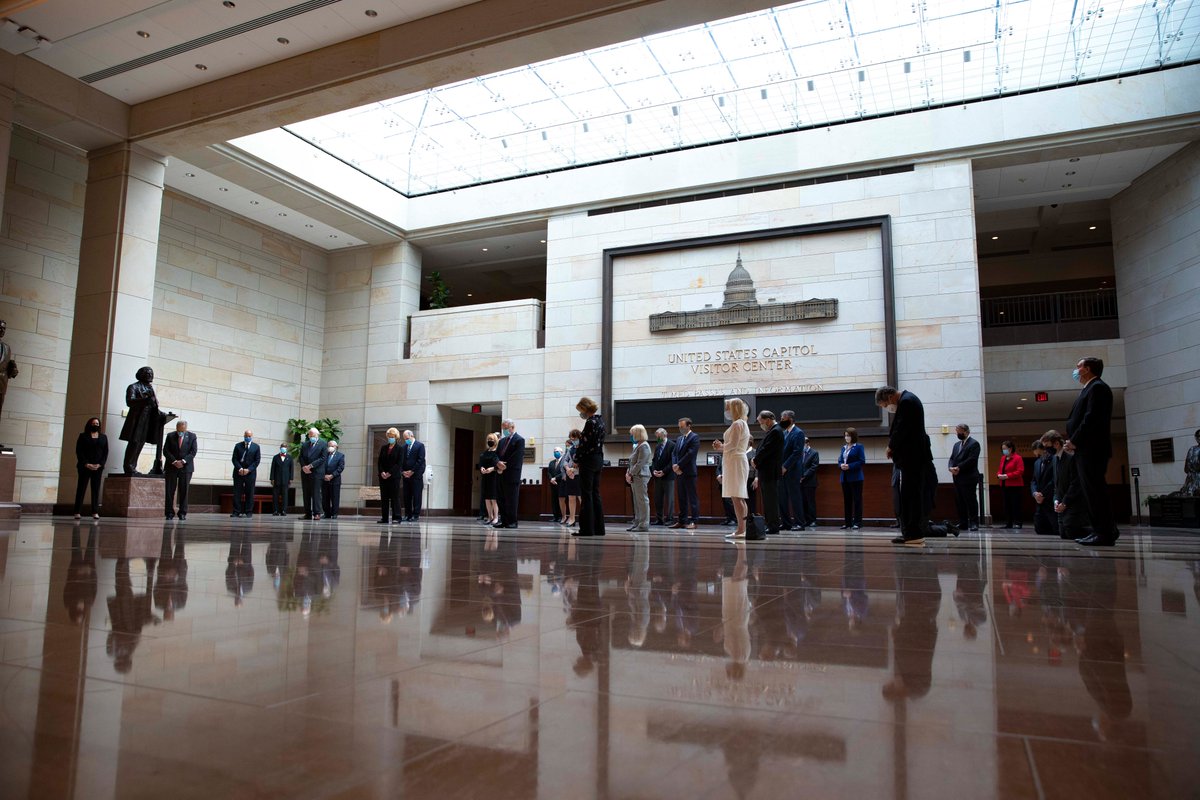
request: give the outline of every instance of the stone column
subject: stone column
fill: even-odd
[[[154,287],[166,158],[126,142],[90,154],[65,410],[65,419],[58,499],[60,504],[73,503],[76,478],[74,440],[89,416],[99,415],[111,449],[105,472],[119,471],[125,443],[119,440],[125,406],[124,392],[138,368],[148,364]],[[151,443],[142,451],[142,471],[147,471],[155,453]]]

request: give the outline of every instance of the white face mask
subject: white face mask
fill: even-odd
[[[336,452],[336,448],[331,448],[328,448],[328,453],[331,454],[335,453]]]
[[[884,408],[890,414],[895,414],[897,411],[898,405],[895,403],[891,403]]]

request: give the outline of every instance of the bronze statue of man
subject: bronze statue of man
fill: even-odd
[[[7,329],[6,322],[0,319],[0,417],[2,417],[2,411],[8,388],[9,379],[17,377],[19,373],[16,363],[12,358],[13,354],[11,348],[3,339]]]
[[[138,475],[137,464],[143,446],[151,439],[161,444],[161,433],[164,422],[163,415],[160,411],[155,391],[152,385],[154,374],[151,367],[145,366],[136,371],[137,382],[129,385],[126,391],[126,401],[129,411],[122,428],[119,438],[128,442],[123,463],[125,476]]]

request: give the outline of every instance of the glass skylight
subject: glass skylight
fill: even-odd
[[[1200,1],[1186,0],[810,0],[542,62],[321,117],[284,128],[288,132],[409,197],[493,181],[761,135],[899,113],[1191,63],[1200,58]]]

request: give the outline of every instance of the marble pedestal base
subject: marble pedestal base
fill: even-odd
[[[15,489],[16,457],[14,453],[2,453],[0,457],[0,520],[9,519],[19,519],[21,512],[21,506],[13,501]]]
[[[165,486],[163,478],[157,477],[110,475],[104,481],[102,496],[102,512],[104,516],[139,518],[163,517],[165,502]]]

